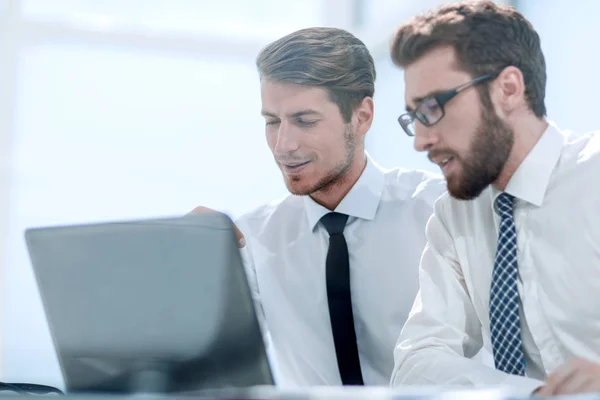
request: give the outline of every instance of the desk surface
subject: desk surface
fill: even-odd
[[[382,387],[317,387],[308,389],[284,390],[271,387],[266,387],[247,390],[233,390],[202,394],[194,397],[198,399],[257,400],[356,400],[360,399],[379,400],[524,400],[532,398],[529,394],[512,393],[504,389],[470,390],[443,390],[439,388],[411,388],[393,389]],[[569,396],[561,397],[571,400],[600,400],[600,394]]]
[[[531,397],[513,394],[501,389],[477,390],[444,390],[425,388],[396,389],[365,387],[316,387],[308,389],[283,390],[272,387],[259,387],[250,389],[228,389],[194,394],[180,395],[154,395],[148,394],[124,395],[84,394],[59,396],[65,397],[69,400],[204,400],[213,399],[236,400],[349,400],[359,399],[380,400],[525,400]],[[574,400],[600,400],[600,394],[566,396],[560,398]],[[8,392],[1,392],[0,398],[12,398],[16,394]]]

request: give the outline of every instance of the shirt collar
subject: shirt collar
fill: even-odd
[[[535,145],[517,169],[505,188],[505,192],[521,200],[525,201],[538,207],[542,205],[551,175],[560,157],[566,138],[565,134],[561,133],[557,126],[552,121],[548,121],[548,127]],[[495,198],[501,193],[493,187],[492,192],[495,204]]]
[[[367,220],[373,220],[375,216],[383,190],[385,181],[384,171],[366,154],[367,161],[365,169],[357,181],[335,210],[337,212],[351,216]],[[304,207],[308,220],[310,229],[313,230],[323,216],[331,211],[315,202],[309,195],[303,197]]]

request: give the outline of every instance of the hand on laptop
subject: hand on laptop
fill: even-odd
[[[572,360],[556,370],[549,375],[544,385],[535,392],[536,395],[543,396],[554,396],[581,393],[596,393],[600,392],[600,365],[580,358]]]
[[[218,211],[206,207],[200,206],[198,206],[188,213],[188,215],[194,215],[206,213],[213,213]],[[243,235],[236,225],[234,223],[233,225],[234,231],[237,239],[238,241],[238,246],[242,249],[245,245],[245,239]]]

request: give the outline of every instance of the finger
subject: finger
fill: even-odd
[[[600,390],[600,364],[593,363],[584,359],[579,359],[574,362],[576,366],[575,370],[576,372],[554,390],[559,395],[565,394],[586,393],[592,392],[597,394]]]
[[[600,393],[600,377],[596,376],[582,389],[583,390],[579,393]]]
[[[567,383],[573,376],[577,375],[583,371],[586,365],[586,361],[581,359],[573,359],[561,367],[551,374],[546,383],[548,384],[550,390],[552,390],[551,396],[556,396],[557,394],[558,388]]]
[[[186,215],[195,215],[209,213],[215,213],[216,211],[207,207],[199,206],[197,207],[196,207]]]
[[[560,395],[580,393],[584,392],[587,387],[590,387],[593,382],[593,377],[586,371],[580,371],[572,375],[555,388],[554,393],[556,395]]]
[[[556,389],[571,376],[574,372],[576,368],[577,364],[571,361],[551,373],[546,382],[546,383],[540,392],[540,396],[554,396],[556,393]]]
[[[540,392],[543,388],[545,386],[541,385],[543,386],[539,386],[532,391],[531,396],[540,396]]]
[[[238,242],[238,247],[241,248],[245,247],[246,243],[244,236],[237,226],[233,223],[233,227],[237,242]],[[211,213],[215,213],[218,211],[202,206],[198,206],[188,213],[187,215],[195,215]]]
[[[238,247],[241,248],[245,247],[246,243],[245,237],[235,224],[233,224],[233,226],[236,238],[238,242]]]
[[[543,397],[547,397],[552,396],[552,388],[550,387],[547,384],[537,389],[533,394],[536,396]]]

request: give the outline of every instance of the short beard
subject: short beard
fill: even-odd
[[[348,124],[344,132],[344,141],[345,157],[341,162],[314,185],[308,188],[300,190],[294,190],[291,184],[288,188],[293,195],[310,195],[319,192],[326,192],[343,182],[354,161],[356,144],[355,134],[350,124]]]
[[[482,104],[481,121],[477,129],[468,154],[463,160],[454,154],[456,161],[463,165],[459,175],[448,179],[447,185],[448,191],[452,197],[462,200],[471,200],[476,198],[490,185],[497,180],[508,159],[514,143],[514,133],[510,126],[498,117],[494,110],[488,93],[482,91],[481,96],[483,100]]]

